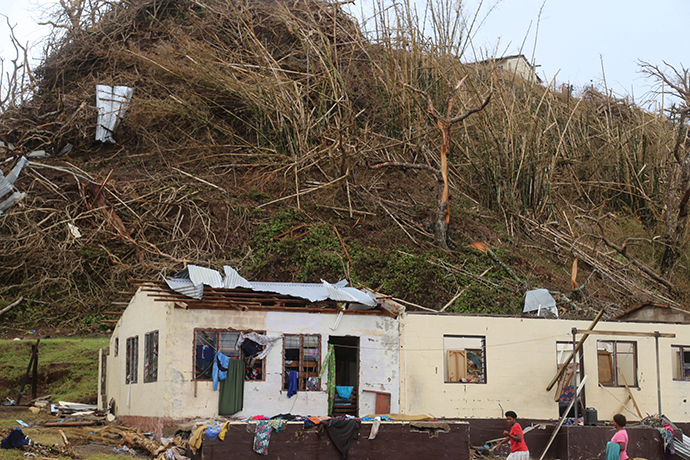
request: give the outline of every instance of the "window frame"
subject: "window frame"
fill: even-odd
[[[444,374],[443,373],[444,384],[488,384],[487,367],[486,344],[486,336],[474,335],[465,335],[443,334],[443,352]],[[467,351],[481,353],[481,357],[482,367],[479,374],[480,378],[479,381],[468,381],[468,376]],[[464,377],[459,377],[457,381],[451,380],[450,369],[450,355],[458,352],[462,352],[461,354],[465,360]],[[480,348],[472,347],[457,348],[446,344],[446,339],[456,339],[481,340]]]
[[[114,357],[118,357],[119,351],[119,337],[115,337],[114,344]]]
[[[157,382],[158,363],[159,351],[159,331],[155,330],[145,334],[144,339],[144,383],[148,383]]]
[[[690,346],[680,345],[671,345],[673,353],[673,357],[672,358],[673,362],[672,381],[684,382],[682,381],[690,382],[690,361],[689,359],[686,363],[684,355],[686,353],[690,353]],[[676,362],[675,354],[678,353],[679,360]],[[680,378],[676,378],[676,374],[677,372]]]
[[[321,391],[321,379],[317,376],[321,373],[322,345],[322,338],[321,334],[284,334],[283,339],[283,357],[282,361],[283,389],[285,392],[288,388],[288,383],[289,371],[294,370],[294,366],[287,367],[286,350],[287,338],[292,337],[299,337],[299,361],[297,366],[298,378],[298,387],[297,391]],[[304,370],[305,365],[304,352],[305,348],[304,343],[304,337],[317,337],[317,342],[316,347],[317,352],[316,361],[316,373],[317,382],[316,389],[311,390],[307,388],[307,382],[309,377]]]
[[[212,381],[212,375],[207,378],[199,378],[197,371],[197,333],[202,332],[207,334],[211,333],[215,334],[214,357],[218,350],[218,344],[220,341],[220,333],[234,333],[238,334],[243,333],[255,332],[259,334],[266,334],[266,331],[246,330],[234,330],[226,328],[195,328],[193,332],[192,374],[192,381]],[[242,359],[245,363],[245,382],[261,382],[266,380],[266,359],[255,359],[254,366],[260,365],[261,373],[261,379],[248,379],[246,374],[247,370],[247,362],[243,357]],[[242,356],[242,350],[237,350],[237,356]]]
[[[134,384],[138,383],[138,345],[139,335],[135,336],[129,337],[126,340],[126,352],[125,375],[125,384]]]
[[[638,360],[637,341],[629,340],[597,340],[597,359],[598,383],[605,387],[625,387],[627,382],[628,388],[637,388],[639,384],[638,374],[639,372]],[[617,344],[632,344],[632,359],[634,382],[619,381],[618,362]],[[602,382],[600,372],[600,359],[601,354],[599,352],[605,350],[600,350],[599,344],[612,344],[614,352],[611,355],[613,376],[611,384]]]

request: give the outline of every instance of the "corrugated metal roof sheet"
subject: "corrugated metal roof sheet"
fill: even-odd
[[[223,281],[219,272],[213,269],[192,265],[188,265],[187,268],[191,282],[196,285],[201,284],[207,285],[214,288],[223,288]]]
[[[125,112],[133,94],[133,88],[121,86],[96,85],[96,102],[98,110],[98,119],[96,129],[96,140],[103,142],[108,142],[115,143],[113,133],[123,116]]]
[[[0,197],[2,197],[13,190],[13,185],[20,173],[24,167],[29,162],[26,158],[22,156],[17,162],[17,163],[5,178],[0,170]]]
[[[185,294],[178,289],[188,289],[192,286],[206,285],[216,288],[226,288],[231,289],[239,287],[247,288],[259,292],[268,292],[306,299],[312,302],[331,300],[340,302],[355,303],[373,307],[377,305],[376,297],[371,293],[347,286],[347,280],[342,280],[335,284],[331,284],[322,280],[322,284],[312,283],[254,282],[250,282],[240,276],[238,272],[231,267],[224,266],[226,277],[223,282],[219,271],[193,265],[189,265],[171,279],[165,278],[172,290]],[[178,284],[174,288],[170,283],[175,280]]]
[[[359,303],[373,307],[377,305],[376,300],[364,292],[351,287],[337,288],[331,285],[333,289],[331,292],[336,298],[331,297],[329,292],[323,284],[303,283],[288,283],[266,282],[251,282],[253,291],[266,292],[273,292],[285,295],[307,299],[313,302],[317,301],[330,300]]]
[[[179,293],[192,298],[196,299],[201,300],[203,296],[203,284],[199,284],[195,286],[189,279],[173,278],[165,278],[166,282],[171,289]]]
[[[1,203],[0,204],[0,213],[4,212],[17,202],[22,200],[26,197],[26,193],[20,192],[15,192],[6,200]]]
[[[239,275],[239,274],[236,270],[229,266],[224,266],[225,277],[224,282],[224,287],[232,289],[233,288],[242,287],[251,289],[252,285],[246,279]]]

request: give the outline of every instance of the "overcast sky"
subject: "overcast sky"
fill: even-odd
[[[681,63],[690,67],[690,51],[686,26],[690,16],[690,0],[484,0],[479,17],[483,18],[486,12],[493,8],[473,38],[473,51],[484,57],[517,54],[521,52],[538,66],[539,75],[547,82],[555,78],[557,83],[571,83],[578,89],[591,82],[603,88],[602,60],[608,89],[620,96],[634,95],[635,101],[642,104],[649,96],[651,82],[639,74],[638,59],[662,66],[664,61],[677,66]],[[55,2],[36,0],[0,0],[0,13],[9,16],[11,24],[16,25],[16,33],[23,43],[30,41],[34,46],[34,57],[40,56],[40,45],[35,45],[48,32],[37,25],[39,6]],[[0,55],[6,62],[14,57],[14,51],[7,39],[9,32],[5,18],[0,16]],[[466,0],[466,14],[473,14],[481,0]],[[356,10],[373,0],[355,0]]]

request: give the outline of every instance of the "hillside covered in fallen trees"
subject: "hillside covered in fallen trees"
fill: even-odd
[[[555,295],[561,316],[591,317],[604,307],[608,317],[646,301],[683,307],[690,291],[686,245],[688,141],[682,118],[652,116],[634,105],[590,87],[577,96],[525,80],[488,63],[470,65],[460,56],[465,36],[445,35],[445,43],[425,38],[402,10],[394,28],[383,15],[369,34],[334,1],[298,1],[131,0],[118,2],[75,2],[55,17],[56,34],[48,40],[44,61],[26,78],[8,82],[0,116],[0,162],[5,178],[26,157],[12,186],[19,195],[0,217],[0,310],[12,305],[0,318],[5,327],[42,324],[99,328],[116,303],[128,300],[132,279],[160,279],[191,263],[217,269],[229,264],[249,280],[335,282],[341,279],[406,301],[409,308],[518,315],[527,289],[547,288]],[[131,97],[99,95],[98,100],[111,104],[113,126],[104,128],[97,101],[97,86],[131,88]]]

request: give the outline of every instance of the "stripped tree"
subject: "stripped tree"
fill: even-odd
[[[690,116],[690,71],[681,65],[679,70],[668,64],[669,72],[662,71],[658,66],[645,62],[641,62],[642,71],[670,89],[671,94],[680,99],[680,105],[671,109],[672,114],[676,117],[677,130],[675,143],[669,153],[669,166],[667,176],[668,189],[667,196],[665,233],[663,239],[665,246],[660,268],[662,273],[672,276],[674,267],[681,252],[685,236],[688,217],[688,203],[690,196],[690,133],[686,122]]]
[[[434,173],[439,184],[438,203],[435,227],[435,239],[441,247],[448,248],[448,230],[450,222],[450,194],[448,176],[448,161],[450,149],[450,141],[451,127],[455,124],[463,121],[471,115],[484,109],[490,101],[492,94],[488,94],[481,105],[469,109],[461,115],[453,116],[453,109],[456,93],[467,78],[466,76],[453,87],[450,87],[445,116],[441,115],[436,109],[430,95],[425,91],[416,88],[408,84],[403,84],[404,87],[425,97],[427,104],[427,111],[442,133],[441,160],[440,170],[426,164],[417,164],[390,162],[379,164],[371,168],[379,168],[389,166],[399,166],[408,168],[425,169]]]

